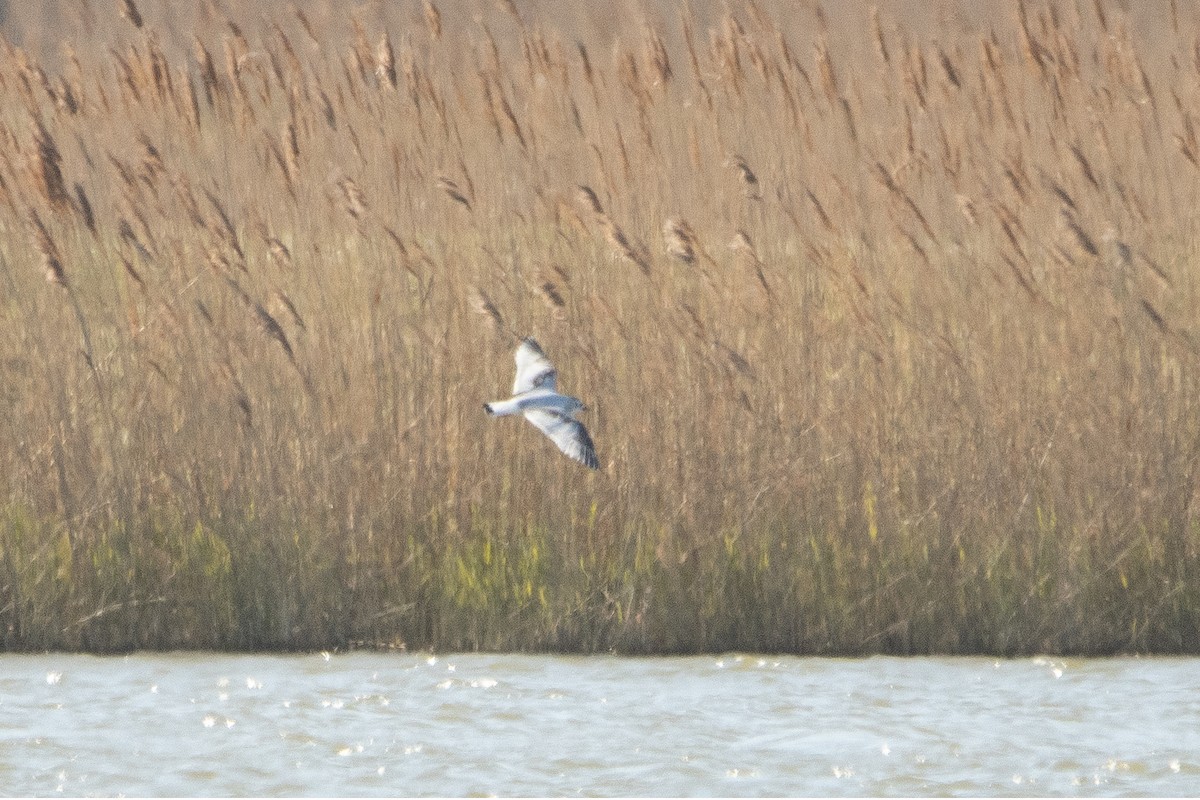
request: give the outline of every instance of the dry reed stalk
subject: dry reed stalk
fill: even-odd
[[[571,229],[579,236],[586,236],[589,232],[587,226],[579,212],[565,198],[561,197],[556,201],[555,208],[556,227],[561,231],[565,227]]]
[[[634,246],[619,225],[606,215],[602,214],[597,220],[605,237],[616,254],[634,264],[648,277],[650,273],[649,260],[644,252],[644,248]]]
[[[520,23],[521,21],[520,16],[513,1],[514,0],[494,0],[496,7],[513,18],[516,22]]]
[[[354,36],[353,44],[349,51],[346,62],[358,79],[347,81],[347,87],[354,92],[359,84],[369,85],[368,77],[371,72],[370,66],[375,64],[375,52],[370,43],[369,39],[358,15],[351,15],[351,25]]]
[[[290,250],[277,238],[273,236],[266,236],[266,243],[268,247],[268,251],[273,259],[279,266],[285,270],[291,270],[293,266],[292,258]]]
[[[835,99],[842,95],[838,80],[830,54],[827,40],[822,36],[816,45],[814,58],[821,81],[822,89],[827,101],[832,105]]]
[[[496,90],[496,94],[503,115],[508,124],[510,132],[516,139],[522,150],[527,150],[528,146],[526,140],[526,138],[511,106],[501,87],[497,85]]]
[[[576,188],[578,202],[597,220],[602,220],[605,216],[603,208],[597,195],[589,186],[580,184]]]
[[[385,83],[394,91],[398,87],[394,53],[391,42],[386,32],[381,37],[376,50],[376,74],[381,83]]]
[[[692,23],[692,16],[686,12],[680,12],[681,26],[691,69],[692,79],[700,89],[707,108],[712,111],[714,107],[713,97],[704,79],[696,48]]]
[[[123,217],[118,221],[118,235],[120,240],[130,245],[143,261],[149,263],[153,263],[155,259],[150,251],[137,236],[128,220]]]
[[[198,229],[205,229],[207,225],[187,178],[182,175],[176,175],[171,178],[178,205],[184,210],[192,226]]]
[[[746,265],[752,270],[766,300],[772,299],[773,295],[772,291],[764,273],[763,264],[748,234],[743,230],[739,229],[729,244],[729,248],[737,256],[745,260]]]
[[[272,299],[279,303],[288,313],[298,328],[302,331],[308,332],[307,326],[304,321],[292,299],[282,289],[276,288],[272,292]]]
[[[217,227],[209,224],[205,226],[228,244],[234,251],[240,259],[244,261],[245,255],[240,243],[239,237],[230,217],[219,199],[209,190],[205,189],[204,194],[216,213],[221,225]]]
[[[84,188],[80,183],[76,182],[74,186],[76,202],[75,207],[79,213],[83,222],[93,237],[97,237],[97,230],[95,217],[93,209]]]
[[[37,187],[48,204],[56,210],[70,209],[71,203],[61,168],[62,157],[52,137],[45,127],[41,119],[33,118],[32,124],[37,155],[36,163]]]
[[[179,79],[181,84],[186,87],[186,103],[184,107],[188,121],[190,122],[192,131],[198,134],[201,130],[201,117],[199,101],[192,75],[185,67],[181,67]]]
[[[143,166],[147,182],[152,183],[157,176],[166,173],[165,165],[158,149],[144,132],[139,132],[137,138],[144,151]]]
[[[761,188],[757,177],[744,158],[737,154],[730,154],[725,163],[736,170],[743,185],[743,192],[748,199],[755,200],[761,200]]]
[[[959,207],[960,212],[970,225],[974,226],[978,224],[978,216],[976,207],[973,201],[965,195],[959,194],[956,197],[956,201]]]
[[[769,83],[773,71],[767,62],[767,60],[762,48],[757,41],[752,40],[747,43],[749,60],[764,83]]]
[[[288,338],[278,322],[263,305],[251,297],[227,270],[222,277],[235,294],[253,314],[256,321],[264,333],[278,344],[292,364],[296,365],[295,354]]]
[[[478,70],[476,74],[479,79],[483,100],[482,104],[497,142],[503,143],[504,139],[503,130],[495,110],[495,103],[492,92],[490,80],[484,72]]]
[[[1141,305],[1142,309],[1163,335],[1169,335],[1171,331],[1164,318],[1154,306],[1147,299],[1141,299]]]
[[[533,286],[534,293],[540,297],[554,318],[559,321],[563,321],[567,318],[566,302],[554,281],[543,276],[540,280],[536,281]]]
[[[673,76],[673,72],[667,50],[664,42],[657,30],[649,25],[645,25],[643,60],[646,66],[646,71],[652,73],[655,77],[655,84],[664,90]]]
[[[502,314],[489,296],[483,290],[476,286],[471,286],[469,296],[469,303],[471,308],[475,313],[487,317],[496,333],[503,332],[506,328]]]
[[[66,82],[61,76],[57,80],[54,89],[54,99],[57,107],[73,116],[79,113],[80,109],[79,102],[73,87]]]
[[[938,52],[939,61],[946,79],[955,90],[962,90],[962,82],[958,71],[950,57],[944,50],[939,47]]]
[[[42,258],[42,264],[47,282],[53,283],[70,290],[62,260],[61,254],[53,238],[43,223],[36,210],[30,206],[28,210],[28,219],[32,230],[35,246]]]
[[[927,237],[936,244],[938,240],[930,224],[923,213],[909,195],[895,181],[890,171],[880,162],[876,162],[876,174],[883,185],[896,197],[900,199],[916,218],[921,225]]]
[[[215,98],[220,94],[219,81],[211,54],[199,38],[194,38],[193,43],[194,56],[198,64],[200,77],[207,105],[211,108],[215,105]]]
[[[702,159],[698,134],[694,125],[689,123],[687,131],[688,135],[688,151],[689,161],[693,169],[698,172],[701,168],[703,163]]]
[[[1001,223],[1001,228],[1010,244],[1025,264],[1029,265],[1030,261],[1021,242],[1025,238],[1023,228],[1019,220],[1008,207],[1002,204],[996,204],[994,208]]]
[[[146,59],[148,63],[148,71],[160,102],[165,103],[169,98],[173,103],[178,103],[173,81],[171,77],[171,70],[168,60],[157,39],[157,35],[152,33],[147,39],[146,48]]]
[[[756,373],[749,361],[743,355],[733,348],[715,338],[713,343],[715,348],[724,355],[730,365],[740,374],[744,377],[754,381],[757,378]],[[748,411],[752,409],[749,408],[748,398],[744,401]]]
[[[858,135],[857,128],[849,101],[843,97],[838,97],[839,105],[843,113],[843,116],[846,122],[847,130],[850,135],[851,140],[854,144],[858,144]]]
[[[120,8],[120,16],[128,20],[135,28],[140,29],[143,27],[144,21],[134,1],[135,0],[120,0],[119,4]]]
[[[430,0],[423,0],[423,13],[426,24],[431,36],[434,41],[440,41],[442,36],[442,21],[440,12],[435,4]]]
[[[813,192],[810,187],[805,190],[806,195],[817,214],[819,219],[826,230],[831,233],[836,233],[836,230],[830,217],[821,202]]]
[[[333,131],[337,131],[338,127],[337,116],[332,102],[330,98],[323,88],[317,89],[317,96],[319,100],[319,106],[323,117],[328,127]]]
[[[1083,252],[1092,257],[1099,257],[1099,251],[1094,240],[1082,227],[1071,210],[1063,207],[1060,218],[1073,235],[1076,243]]]
[[[451,179],[441,175],[436,182],[436,186],[454,201],[465,207],[468,211],[472,211],[472,203],[462,191],[456,182]]]
[[[359,185],[352,178],[343,177],[337,180],[337,185],[341,191],[345,210],[354,220],[359,221],[365,219],[369,209],[365,194]]]
[[[891,64],[890,53],[884,33],[879,11],[878,5],[871,5],[869,13],[873,39],[877,53],[886,68]]]
[[[281,166],[290,186],[298,182],[300,175],[300,150],[296,128],[294,123],[290,121],[285,126],[280,137],[282,145],[281,160]]]
[[[1076,161],[1081,173],[1085,178],[1095,189],[1100,190],[1101,185],[1092,168],[1091,163],[1077,144],[1070,144],[1069,149]]]
[[[207,262],[211,270],[217,275],[224,278],[231,276],[235,267],[225,255],[216,248],[210,248],[207,253]],[[236,269],[244,274],[248,274],[248,269],[244,263],[240,261],[236,264]]]
[[[694,263],[696,256],[696,239],[694,231],[687,222],[679,218],[669,218],[664,221],[662,230],[667,254],[687,264]]]
[[[642,78],[634,55],[622,47],[619,41],[614,44],[613,61],[618,64],[618,76],[622,84],[633,97],[636,103],[640,106],[648,105],[652,102],[647,85]]]

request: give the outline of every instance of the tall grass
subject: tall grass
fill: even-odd
[[[568,8],[542,19],[519,3],[447,8],[434,0],[345,12],[334,2],[228,12],[217,2],[187,12],[153,0],[64,5],[57,43],[44,27],[0,55],[0,647],[15,649],[418,647],[643,652],[747,649],[815,653],[1195,652],[1200,649],[1200,571],[1195,497],[1200,459],[1200,277],[1196,270],[1200,171],[1198,18],[1178,10],[1133,21],[1109,4],[1017,2],[983,21],[950,14],[912,27],[885,9],[756,2],[739,11],[649,9],[614,23]],[[584,398],[603,467],[594,474],[561,457],[532,427],[479,410],[510,384],[517,335],[540,336],[570,392]]]

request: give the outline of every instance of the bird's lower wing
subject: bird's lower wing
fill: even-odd
[[[583,424],[572,418],[556,411],[541,409],[533,409],[525,411],[525,417],[554,442],[564,454],[592,469],[596,469],[600,466],[591,438]]]

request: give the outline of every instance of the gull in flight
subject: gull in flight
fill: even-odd
[[[536,341],[528,337],[523,339],[515,354],[516,370],[512,399],[483,404],[488,415],[499,416],[523,413],[525,418],[552,440],[564,454],[592,469],[597,469],[599,465],[592,440],[583,424],[575,419],[575,415],[586,407],[579,399],[556,392],[557,371]]]

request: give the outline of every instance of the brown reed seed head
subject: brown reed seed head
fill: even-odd
[[[45,226],[36,210],[31,207],[28,211],[28,218],[33,236],[35,247],[41,255],[43,268],[47,282],[55,283],[65,288],[69,288],[60,252],[53,238]]]
[[[380,39],[376,52],[376,72],[380,81],[384,82],[394,90],[397,86],[397,75],[394,52],[389,38],[385,32]]]
[[[604,216],[603,208],[595,191],[588,186],[584,185],[577,185],[577,197],[580,205],[595,217],[599,218]]]
[[[423,5],[423,9],[425,21],[431,36],[436,41],[440,40],[442,35],[442,21],[440,12],[435,4],[430,0],[424,0]]]
[[[38,187],[44,198],[54,209],[67,209],[71,204],[61,167],[62,157],[53,139],[40,118],[33,118],[32,123],[37,154],[36,169]]]
[[[694,232],[686,222],[678,218],[668,218],[664,223],[662,229],[666,251],[671,256],[690,265],[696,259],[696,241]]]
[[[454,201],[464,206],[468,211],[472,210],[472,205],[470,201],[460,188],[456,182],[449,178],[442,176],[436,181],[436,186],[449,196]]]
[[[487,317],[495,330],[500,331],[504,326],[503,316],[491,298],[479,287],[471,287],[469,302],[471,309],[477,314]]]
[[[140,29],[145,25],[143,19],[134,1],[135,0],[119,0],[120,15],[127,20],[137,28]]]
[[[761,190],[757,176],[742,156],[733,153],[725,162],[736,171],[743,184],[744,193],[748,199],[761,199]]]

